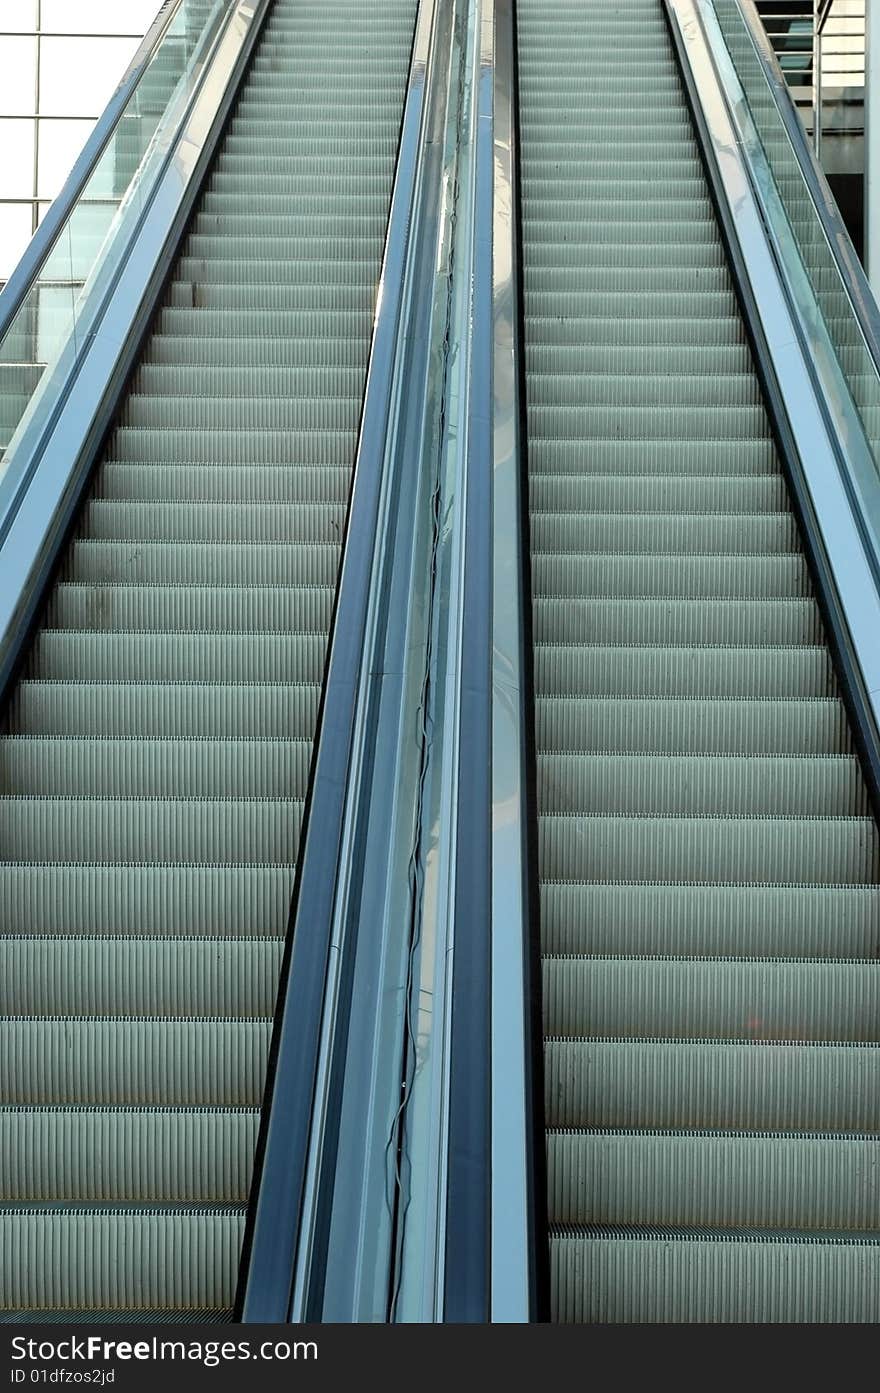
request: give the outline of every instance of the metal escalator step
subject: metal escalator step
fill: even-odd
[[[782,512],[787,505],[789,495],[781,473],[698,476],[685,474],[681,469],[677,474],[625,476],[593,472],[579,474],[542,471],[530,483],[530,507],[534,517],[546,513],[585,514],[651,513],[700,514],[724,514]]]
[[[172,633],[123,633],[55,630],[47,629],[37,635],[28,660],[27,676],[49,681],[145,681],[151,683],[174,682],[301,682],[306,673],[320,679],[326,644],[324,635]]]
[[[634,102],[624,107],[617,103],[606,103],[603,107],[589,102],[589,94],[584,94],[583,100],[574,107],[559,100],[553,92],[548,93],[546,87],[541,93],[540,103],[531,105],[528,121],[530,134],[558,131],[563,123],[567,129],[572,119],[588,129],[596,129],[604,125],[616,134],[623,131],[622,140],[633,140],[633,130],[643,129],[648,138],[657,139],[657,105],[650,102],[646,105],[640,100],[641,93],[633,93]],[[693,137],[693,130],[686,105],[673,100],[664,105],[664,133],[667,129],[673,136],[681,133]]]
[[[876,880],[880,874],[877,827],[872,818],[695,816],[682,813],[676,816],[568,815],[542,812],[539,817],[539,846],[543,872],[552,880],[656,880],[710,882],[850,883]]]
[[[635,597],[728,599],[791,598],[811,596],[812,582],[805,559],[795,553],[774,553],[764,556],[714,554],[699,556],[667,555],[537,555],[532,562],[533,593],[541,599]]]
[[[286,369],[288,385],[290,380],[290,369],[321,365],[324,369],[349,368],[360,365],[359,345],[351,336],[331,335],[317,342],[310,338],[262,337],[241,333],[233,340],[196,332],[197,323],[190,334],[181,329],[152,335],[145,359],[150,365],[171,366],[196,366],[232,368],[243,364]]]
[[[350,464],[355,432],[350,426],[338,429],[281,431],[270,428],[245,430],[204,427],[197,430],[168,425],[154,427],[136,427],[118,426],[113,432],[106,458],[112,461],[142,463],[165,463],[184,460],[188,466],[204,464],[246,463],[293,466],[307,461],[314,467]]]
[[[306,787],[312,746],[309,739],[133,739],[80,739],[9,736],[0,747],[0,794],[85,797],[200,798],[284,798],[291,788]]]
[[[316,142],[317,146],[324,145],[324,149],[291,150],[286,141],[282,149],[259,155],[248,152],[227,152],[225,148],[218,156],[212,176],[212,188],[221,187],[224,180],[255,184],[261,173],[272,170],[284,188],[286,180],[293,181],[301,174],[308,178],[313,177],[315,166],[313,154],[320,156],[326,175],[325,187],[338,188],[343,194],[347,193],[345,174],[346,163],[356,154],[363,178],[368,188],[371,180],[375,182],[377,192],[383,188],[389,155],[381,151],[371,150],[361,153],[348,149],[348,142]]]
[[[246,316],[254,311],[280,311],[287,315],[290,327],[300,311],[372,313],[375,303],[375,288],[365,282],[336,284],[331,280],[298,285],[263,285],[243,286],[215,284],[196,279],[173,281],[168,287],[166,303],[169,307],[210,310],[232,314],[240,311]]]
[[[367,84],[372,63],[388,53],[400,64],[408,61],[411,46],[412,8],[405,3],[389,3],[386,15],[391,22],[384,29],[378,26],[368,7],[348,4],[334,12],[335,22],[345,31],[334,35],[334,53],[330,53],[316,41],[322,21],[320,9],[304,8],[294,15],[274,14],[267,25],[268,35],[279,43],[258,49],[253,61],[259,80],[248,84],[245,92],[255,99],[266,91],[269,80],[283,73],[303,70],[332,76],[339,66],[338,54],[344,57],[355,82]],[[341,106],[339,90],[325,82],[323,100]],[[378,89],[377,96],[383,99],[387,94],[385,89]]]
[[[774,699],[787,703],[793,699],[827,698],[835,693],[836,685],[828,652],[824,645],[788,647],[658,646],[541,643],[534,648],[535,684],[545,698],[567,698],[575,691],[583,697],[670,698],[701,698],[719,701]],[[693,705],[682,712],[684,721],[697,709]],[[644,708],[633,712],[632,723],[638,722]],[[740,711],[737,719],[747,719],[747,712]]]
[[[378,203],[388,187],[387,170],[377,161],[372,169],[359,174],[357,187],[351,180],[346,157],[340,155],[335,167],[325,168],[322,161],[320,173],[316,169],[317,161],[293,171],[279,172],[273,165],[265,164],[261,170],[255,170],[246,161],[238,168],[221,167],[209,174],[207,188],[221,196],[241,194],[255,196],[271,178],[272,197],[289,206],[292,198],[322,196],[326,202],[350,211],[358,206],[358,202]],[[248,296],[248,302],[253,303],[256,297]],[[280,99],[286,82],[281,85]]]
[[[591,129],[590,120],[573,120],[565,138],[557,140],[550,131],[542,133],[533,132],[531,142],[533,152],[543,154],[543,168],[555,172],[569,168],[576,179],[588,174],[590,178],[606,179],[612,176],[621,162],[625,163],[627,178],[649,180],[652,172],[675,180],[692,178],[693,174],[693,155],[697,153],[692,139],[683,136],[659,143],[648,138],[641,144],[620,142],[620,161],[606,149],[586,143]]]
[[[289,503],[330,501],[346,504],[350,485],[350,470],[344,465],[310,466],[236,465],[196,467],[185,469],[175,464],[129,464],[111,461],[104,464],[95,481],[95,496],[104,499],[153,502],[258,503],[262,502]]]
[[[0,1103],[26,1105],[96,1105],[214,1107],[260,1107],[272,1020],[144,1019],[126,1020],[51,1018],[43,1017],[0,1020]]]
[[[587,11],[576,5],[559,1],[541,11],[540,25],[535,24],[534,11],[524,10],[522,31],[537,48],[543,36],[565,37],[585,29],[590,33],[600,32],[604,29],[610,30],[609,38],[624,34],[632,36],[631,42],[638,42],[641,36],[653,38],[666,32],[661,12],[642,4],[633,6],[632,12],[620,5],[609,14],[597,7]]]
[[[183,864],[189,862],[216,865],[244,864],[293,866],[303,808],[303,799],[188,800],[182,797],[169,799],[85,798],[0,796],[0,831],[5,859],[60,863],[76,860],[93,864],[112,864],[117,862]]]
[[[271,128],[279,121],[292,122],[298,127],[300,119],[305,122],[306,140],[313,120],[323,118],[324,128],[330,122],[338,123],[340,119],[339,102],[326,92],[327,81],[316,74],[313,79],[309,72],[300,71],[294,84],[279,74],[263,74],[259,91],[245,89],[235,110],[243,123],[257,131],[264,126]],[[361,78],[360,74],[353,74],[347,91],[346,112],[351,118],[350,129],[354,132],[364,120],[392,120],[400,123],[400,107],[392,105],[385,94],[376,92],[375,83]],[[267,190],[267,198],[274,196],[271,186]]]
[[[91,583],[192,585],[307,586],[335,586],[341,551],[341,541],[311,542],[308,547],[279,547],[275,542],[188,542],[185,547],[171,541],[102,541],[83,538],[73,543],[62,569],[63,578],[71,583]],[[191,480],[196,468],[187,475]]]
[[[550,67],[557,84],[557,96],[561,87],[574,96],[584,96],[587,111],[590,103],[597,104],[605,93],[618,94],[622,77],[633,77],[633,89],[627,96],[632,96],[634,105],[656,110],[666,97],[676,103],[681,101],[680,81],[673,62],[641,57],[637,50],[627,54],[623,66],[610,64],[611,54],[596,46],[592,50],[586,49],[574,55],[555,51]],[[520,80],[520,91],[528,99],[536,86],[527,69]],[[650,76],[652,90],[643,93],[636,78]],[[536,57],[540,65],[540,53],[536,49]]]
[[[874,1322],[880,1299],[880,1243],[875,1236],[831,1239],[780,1232],[773,1238],[756,1231],[728,1236],[722,1233],[667,1229],[646,1231],[593,1229],[582,1232],[568,1231],[551,1235],[551,1267],[557,1319],[561,1322],[726,1322]]]
[[[732,313],[719,313],[710,317],[687,314],[677,318],[621,316],[608,312],[587,317],[561,313],[558,305],[556,314],[542,312],[539,300],[535,312],[529,314],[529,341],[532,345],[551,346],[598,346],[608,347],[640,345],[691,346],[696,342],[708,351],[726,344],[743,344],[745,339],[741,320]],[[666,235],[663,226],[649,230],[657,239]]]
[[[0,932],[7,934],[112,937],[132,932],[132,924],[144,935],[194,936],[276,938],[288,915],[294,867],[125,865],[18,863],[0,863]]]
[[[721,1129],[880,1133],[880,1046],[764,1040],[760,1026],[754,1026],[750,1036],[739,1040],[685,1039],[548,1040],[545,1049],[546,1110],[548,1127],[573,1127]]]
[[[865,958],[876,956],[880,937],[880,886],[718,885],[642,883],[558,883],[546,881],[541,886],[542,935],[548,954],[609,956],[617,953],[720,957]]]
[[[339,542],[345,518],[345,501],[333,499],[285,504],[266,502],[229,506],[204,502],[162,503],[92,498],[84,509],[82,531],[94,540],[192,541],[255,542]]]
[[[565,513],[534,513],[529,521],[533,553],[647,553],[654,549],[663,553],[705,554],[715,550],[726,554],[741,552],[749,554],[799,550],[799,537],[793,515],[788,511],[773,513],[727,513],[635,512],[572,514]]]
[[[261,103],[251,96],[243,96],[230,120],[228,135],[251,140],[263,134],[292,141],[299,139],[306,141],[327,134],[327,114],[333,111],[335,103],[332,94],[321,100],[302,95],[295,89],[282,107],[268,108],[260,115],[253,109]],[[396,92],[390,91],[381,93],[364,89],[359,92],[352,90],[345,108],[353,126],[354,119],[368,117],[371,112],[382,111],[390,117],[400,116]],[[384,233],[384,227],[379,229],[380,236]]]
[[[307,249],[321,247],[325,256],[329,248],[343,248],[355,238],[366,235],[383,236],[385,229],[384,210],[378,209],[366,220],[355,214],[335,214],[331,211],[316,212],[300,209],[292,209],[286,214],[280,210],[272,214],[260,214],[261,235],[270,239],[273,248],[282,254],[292,238],[303,238]],[[244,212],[224,211],[200,211],[195,215],[188,244],[193,255],[246,255],[254,223],[253,217]],[[295,129],[291,127],[288,134],[292,137]]]
[[[546,264],[550,258],[538,259],[530,274],[529,287],[533,294],[568,292],[579,296],[641,293],[646,296],[683,293],[681,284],[682,272],[680,268],[656,266],[595,268],[583,264],[583,247],[569,245],[568,252],[563,258],[556,257],[553,264]],[[727,270],[720,266],[690,267],[686,295],[698,297],[697,303],[703,303],[703,297],[716,295],[726,301],[729,290]],[[551,385],[561,391],[565,383],[557,383],[554,377]],[[685,401],[688,383],[683,380],[682,390]]]
[[[629,375],[661,376],[665,374],[673,379],[677,373],[694,378],[742,373],[751,374],[751,364],[745,344],[735,342],[706,348],[691,344],[681,345],[531,344],[526,353],[527,371],[536,378],[543,376],[553,379],[572,375],[575,381],[597,374],[609,374],[616,380]]]
[[[610,203],[607,219],[597,219],[588,199],[578,195],[576,186],[571,184],[537,192],[533,202],[541,211],[540,217],[532,216],[530,235],[538,240],[543,273],[555,263],[562,272],[573,269],[572,247],[581,251],[581,265],[586,256],[607,258],[613,275],[636,259],[643,265],[652,255],[653,247],[661,243],[666,247],[657,264],[664,267],[673,247],[681,243],[686,262],[698,255],[696,248],[702,248],[701,259],[714,266],[724,246],[719,238],[710,203],[690,208],[691,200],[667,203],[642,200],[637,216],[621,205]],[[559,291],[546,290],[529,298],[529,318],[556,321],[556,327],[564,331],[565,324],[596,318],[605,319],[611,327],[615,320],[639,321],[647,334],[652,328],[665,334],[681,333],[682,318],[701,326],[708,317],[704,308],[714,301],[723,319],[737,319],[736,309],[724,290],[709,291],[701,300],[689,301],[675,314],[672,295],[656,291],[645,296],[641,316],[634,296],[619,292],[624,314],[616,315],[610,303],[603,311],[603,298],[595,291],[590,299],[584,291],[569,314],[559,313]],[[659,323],[648,312],[655,303],[674,312]],[[557,297],[545,310],[542,305],[543,296],[552,293]],[[556,259],[550,260],[550,242],[560,249]],[[705,324],[700,336],[708,335],[712,326]],[[687,231],[682,230],[682,220],[688,220]],[[636,325],[629,323],[631,333]]]
[[[537,775],[539,803],[545,814],[569,813],[651,817],[676,814],[685,807],[691,815],[775,817],[807,816],[820,805],[828,816],[848,817],[868,815],[868,799],[858,763],[852,756],[797,757],[769,756],[615,756],[547,752],[539,755]]]
[[[312,343],[317,356],[323,352],[323,343],[352,343],[371,331],[372,307],[333,310],[302,308],[293,313],[283,310],[241,308],[231,312],[195,307],[191,304],[182,306],[166,306],[159,313],[157,320],[157,338],[170,337],[180,342],[208,340],[221,350],[223,342],[229,343],[229,331],[234,328],[235,337],[249,340],[258,335],[265,344],[276,346],[279,352],[284,352],[284,343],[294,345],[292,351],[299,352],[304,344]]]
[[[635,228],[659,221],[677,221],[692,212],[695,220],[713,221],[713,206],[704,186],[700,187],[696,180],[676,196],[660,196],[655,185],[646,185],[638,191],[637,204],[629,203],[623,195],[619,182],[606,181],[606,189],[596,190],[595,200],[590,190],[580,188],[561,174],[539,180],[523,180],[523,195],[539,203],[547,218],[568,220],[577,219],[588,225],[594,222],[603,224],[609,219],[613,222],[627,216]],[[672,309],[675,303],[670,295],[663,309]],[[734,313],[732,296],[729,312]]]
[[[74,1209],[67,1212],[22,1210],[0,1212],[3,1261],[0,1267],[0,1304],[5,1307],[31,1309],[62,1308],[95,1309],[111,1312],[116,1309],[227,1311],[233,1301],[235,1275],[244,1227],[244,1208],[208,1210],[182,1208],[178,1210],[136,1209],[126,1212]]]
[[[772,441],[765,437],[747,441],[713,441],[710,449],[706,442],[661,440],[616,441],[608,438],[590,445],[585,442],[538,438],[530,443],[529,464],[530,478],[536,485],[544,474],[555,476],[615,472],[618,476],[675,474],[680,471],[689,476],[746,476],[771,474],[779,467]]]
[[[546,437],[587,441],[609,437],[636,439],[647,437],[678,440],[748,439],[766,432],[766,416],[762,405],[715,407],[709,414],[703,407],[686,405],[672,407],[625,404],[619,409],[611,405],[591,405],[561,402],[551,407],[536,399],[528,408],[529,430]]]
[[[135,394],[128,395],[120,417],[121,424],[135,428],[160,429],[174,423],[177,429],[192,430],[221,428],[242,432],[253,430],[295,431],[354,430],[352,415],[357,413],[360,403],[360,393],[320,398],[289,395],[279,400],[255,396],[231,400],[207,396],[201,398]]]
[[[546,956],[543,963],[545,1027],[548,1035],[560,1037],[716,1038],[777,1040],[804,1039],[873,1044],[880,1039],[880,963],[859,961],[749,960],[654,958],[562,958]]]
[[[260,1113],[255,1109],[230,1108],[191,1110],[163,1108],[4,1108],[0,1108],[0,1201],[3,1205],[49,1203],[75,1195],[84,1203],[137,1204],[189,1203],[245,1204]]]
[[[264,108],[294,85],[300,95],[315,89],[322,104],[326,104],[338,119],[340,103],[338,91],[330,95],[326,90],[338,77],[340,64],[337,57],[313,50],[295,60],[281,55],[264,62],[254,58],[253,77],[253,105]],[[355,59],[355,69],[352,74],[353,89],[358,96],[365,96],[376,88],[370,84],[367,65],[371,59],[373,64],[384,55],[376,53],[371,44],[359,43],[356,53],[349,47],[345,56]],[[387,57],[401,61],[408,57],[408,51],[393,45],[387,51]],[[279,42],[289,44],[295,41],[294,36],[281,33]]]
[[[340,57],[351,56],[366,67],[367,61],[381,56],[380,50],[390,41],[361,17],[360,26],[356,21],[352,26],[350,14],[346,19],[345,34],[339,37],[332,54],[325,48],[318,50],[312,43],[307,50],[296,43],[297,31],[295,26],[288,27],[272,24],[269,33],[270,37],[284,40],[283,44],[257,51],[253,58],[253,71],[259,80],[254,86],[262,94],[281,78],[303,72],[331,77],[338,71]],[[403,50],[403,42],[398,34],[395,48],[398,42]],[[310,17],[315,24],[317,17]]]
[[[240,362],[238,368],[203,363],[198,365],[142,363],[133,376],[132,391],[135,396],[153,396],[165,399],[176,397],[186,398],[198,392],[208,398],[219,399],[268,397],[276,399],[284,393],[291,394],[293,386],[289,368],[260,365],[258,373],[245,373]],[[326,391],[329,376],[336,390],[343,399],[360,396],[363,389],[363,373],[359,364],[347,365],[336,363],[328,367],[314,362],[310,365],[300,364],[297,375],[296,390],[298,396],[310,399]]]
[[[266,587],[109,584],[83,585],[63,582],[56,587],[46,613],[46,623],[58,629],[146,632],[248,632],[256,629],[264,633],[328,634],[333,602],[333,586]]]
[[[545,316],[581,320],[615,317],[643,321],[655,315],[671,320],[686,319],[693,325],[705,320],[728,317],[736,313],[737,304],[733,290],[704,291],[680,289],[676,292],[665,291],[583,291],[565,286],[564,277],[560,277],[560,284],[554,289],[531,290],[529,281],[525,283],[524,300],[526,313],[531,315],[533,308]],[[208,288],[207,292],[218,298],[233,295],[231,291]],[[187,295],[192,287],[180,286],[180,297]],[[352,291],[352,306],[339,304],[339,308],[357,308]],[[717,433],[723,437],[728,433],[723,429]],[[182,297],[178,303],[187,303]]]
[[[549,1216],[553,1225],[613,1225],[802,1230],[868,1230],[874,1223],[880,1198],[880,1181],[873,1138],[853,1136],[735,1133],[589,1131],[552,1131],[548,1134]]]
[[[813,645],[823,640],[823,628],[818,608],[813,598],[770,599],[730,599],[628,598],[607,599],[534,597],[533,610],[542,639],[547,642],[654,643],[696,643],[788,646],[802,644]]]
[[[327,260],[325,247],[320,256],[304,257],[294,263],[288,260],[233,261],[220,258],[197,257],[182,255],[178,260],[170,286],[172,294],[178,285],[185,291],[195,286],[198,291],[207,288],[243,290],[252,288],[260,294],[277,287],[291,293],[301,288],[308,290],[315,286],[325,286],[338,262]],[[345,267],[344,274],[336,276],[337,285],[355,292],[370,294],[373,290],[370,261],[362,259],[363,253],[355,257],[344,246],[337,249],[339,260]],[[238,386],[239,391],[258,388],[258,381],[244,379]]]
[[[571,373],[544,373],[533,370],[530,377],[530,406],[538,409],[549,404],[555,409],[614,405],[625,412],[649,406],[666,410],[680,407],[684,410],[682,435],[686,438],[691,423],[686,408],[693,406],[721,410],[743,406],[762,407],[760,391],[753,373],[688,374],[683,371],[677,376],[633,372],[618,374],[608,372],[592,373],[584,379]]]
[[[289,163],[307,162],[311,153],[326,159],[347,153],[368,171],[378,162],[396,158],[397,133],[385,128],[372,129],[367,123],[360,131],[340,138],[326,131],[299,129],[300,140],[295,143],[291,138],[292,128],[280,131],[262,125],[252,131],[230,130],[224,142],[222,156],[216,168],[221,168],[221,161],[231,166],[239,164],[245,167],[258,169],[263,161],[279,160],[281,169]],[[272,247],[269,243],[266,255],[271,255]],[[308,149],[301,148],[308,138]]]
[[[536,703],[537,739],[541,750],[632,753],[813,755],[851,752],[852,744],[845,708],[839,699],[723,699],[675,698],[659,701],[645,697],[596,697],[589,695],[583,698],[539,696]]]
[[[531,123],[530,147],[534,150],[545,149],[552,156],[575,156],[580,160],[588,160],[592,170],[602,164],[604,174],[609,166],[616,169],[622,161],[627,165],[627,172],[644,174],[644,168],[654,159],[661,165],[666,163],[684,168],[684,161],[691,160],[686,170],[691,174],[693,167],[693,156],[699,154],[699,148],[690,129],[684,124],[678,132],[671,130],[661,139],[652,138],[650,133],[642,132],[644,139],[633,139],[633,132],[619,134],[615,140],[613,157],[600,147],[590,149],[584,147],[584,135],[588,136],[593,128],[593,113],[573,111],[565,132],[559,133],[552,123],[543,128],[541,123]]]
[[[348,185],[338,176],[332,183],[316,174],[302,175],[300,183],[303,194],[308,193],[308,205],[291,198],[291,179],[281,184],[263,179],[249,182],[244,175],[209,175],[199,202],[199,210],[212,215],[220,212],[241,213],[247,209],[249,196],[252,212],[254,189],[259,188],[261,198],[259,216],[269,220],[281,214],[288,214],[297,207],[307,207],[312,214],[328,212],[347,219],[356,214],[359,206],[364,209],[368,219],[380,205],[378,180],[373,176],[360,187]],[[263,110],[274,111],[285,98],[281,93],[274,97],[268,92]],[[356,122],[357,91],[348,94],[353,106],[352,115]],[[327,112],[327,120],[339,120],[341,116],[337,108]],[[316,107],[313,99],[309,110],[312,115]],[[291,87],[287,82],[286,86],[288,95]]]
[[[270,1016],[273,1011],[284,939],[185,938],[91,937],[81,938],[43,936],[0,938],[0,1014],[5,1016],[47,1014],[55,1016],[88,1017]]]

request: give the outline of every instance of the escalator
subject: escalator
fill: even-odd
[[[749,345],[660,0],[517,0],[523,294],[544,1016],[551,1318],[563,1322],[875,1320],[880,1296],[880,1226],[874,1144],[880,1126],[878,972],[880,857],[877,834]]]
[[[273,1012],[328,639],[415,19],[416,0],[275,0],[101,460],[10,702],[0,749],[0,1034],[3,1257],[0,1302],[7,1316],[226,1318],[233,1302]]]

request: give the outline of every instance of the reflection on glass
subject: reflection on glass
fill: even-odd
[[[78,335],[95,281],[111,273],[157,169],[157,159],[151,159],[156,132],[182,82],[190,81],[193,55],[233,0],[182,0],[132,92],[86,184],[46,254],[34,284],[0,344],[0,456],[4,453],[48,365],[63,355],[59,372],[79,350]],[[79,37],[55,41],[45,36],[41,41],[40,87],[47,99],[40,113],[56,112],[62,119],[39,120],[39,210],[41,218],[94,125],[94,111],[105,103],[140,40]],[[33,213],[31,204],[0,206],[0,280],[9,277],[30,238]],[[78,8],[77,25],[106,23],[111,10],[119,27],[118,0],[106,5],[94,0],[88,22],[85,4]],[[51,0],[42,0],[43,31],[53,22],[70,28],[74,12],[59,4],[53,20]],[[131,24],[147,28],[158,8],[158,0],[143,5],[131,2]],[[29,150],[33,165],[33,122],[30,146],[24,141],[16,159],[23,168]],[[33,86],[28,95],[27,112],[34,111]],[[0,122],[0,137],[11,127],[11,121]],[[76,67],[76,82],[71,81],[71,64]]]
[[[713,0],[713,7],[747,102],[820,312],[876,462],[880,460],[880,382],[872,356],[866,344],[853,305],[814,202],[758,54],[752,42],[738,0]],[[841,247],[842,254],[851,256],[854,269],[859,265],[851,246]]]

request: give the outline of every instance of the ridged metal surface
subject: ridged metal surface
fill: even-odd
[[[0,1304],[10,1311],[224,1315],[232,1304],[269,1038],[340,554],[416,7],[415,0],[276,0],[64,561],[10,707],[0,753],[0,1216]]]
[[[880,997],[880,850],[726,263],[659,0],[518,0],[525,329],[546,1068],[552,1316],[559,1321],[875,1321],[880,1307]]]
[[[569,1322],[664,1322],[741,1323],[874,1322],[880,1302],[880,1244],[875,1236],[827,1238],[817,1235],[719,1232],[667,1229],[657,1232],[593,1228],[582,1232],[555,1233],[551,1240],[551,1274],[560,1311]]]

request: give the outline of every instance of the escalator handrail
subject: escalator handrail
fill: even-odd
[[[793,149],[861,332],[877,373],[880,378],[880,310],[824,172],[813,151],[770,40],[755,7],[754,0],[735,0],[739,9],[764,72],[767,83]]]
[[[61,190],[52,202],[8,280],[0,292],[0,341],[4,337],[30,291],[57,238],[92,176],[115,130],[130,99],[184,0],[163,0],[162,5],[80,152]]]

